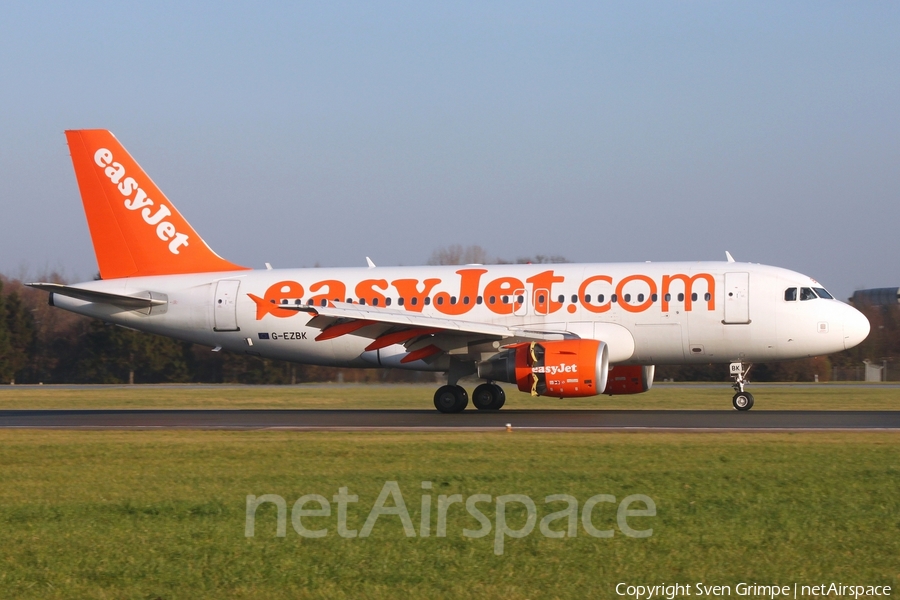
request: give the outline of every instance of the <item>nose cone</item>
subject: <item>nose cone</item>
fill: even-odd
[[[868,335],[870,331],[870,324],[867,318],[861,312],[850,306],[846,306],[843,318],[843,340],[845,349],[851,348],[861,343]]]

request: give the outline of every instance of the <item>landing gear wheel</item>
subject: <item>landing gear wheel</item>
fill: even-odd
[[[480,385],[473,391],[472,400],[476,408],[480,410],[499,410],[505,403],[505,392],[502,387],[491,383],[485,383]]]
[[[468,404],[468,394],[462,386],[446,385],[439,388],[434,395],[434,404],[436,409],[443,413],[455,413],[462,412]]]
[[[741,411],[746,411],[751,409],[754,403],[754,397],[748,392],[737,392],[733,398],[733,405],[736,410]]]

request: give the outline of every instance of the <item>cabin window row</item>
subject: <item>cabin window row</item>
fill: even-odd
[[[518,304],[524,304],[525,300],[523,295],[512,296],[505,295],[500,297],[492,296],[488,297],[487,303],[492,305],[497,303],[508,304],[513,300]],[[364,298],[347,298],[346,303],[356,303],[364,305],[380,306],[379,298],[372,298],[370,302]],[[605,294],[598,294],[595,303],[603,305],[606,301]],[[635,296],[636,302],[643,303],[646,298],[645,294],[640,293]],[[537,295],[537,305],[543,305],[546,301],[545,295]],[[624,294],[622,300],[631,304],[633,296],[629,294]],[[432,305],[432,298],[426,296],[422,301],[425,306]],[[410,306],[417,306],[419,298],[413,297],[409,299]],[[585,294],[584,303],[591,303],[594,297],[590,294]],[[444,305],[444,297],[438,297],[433,301],[437,305]],[[457,305],[458,299],[452,295],[449,299],[449,305]],[[617,293],[609,296],[609,302],[618,303]],[[678,302],[683,302],[685,298],[685,293],[678,293],[676,297]],[[483,297],[479,295],[475,299],[475,304],[480,305],[484,303]],[[405,298],[401,297],[397,299],[397,306],[405,306]],[[576,305],[579,301],[579,296],[572,294],[571,303]],[[561,294],[556,300],[560,303],[566,303],[566,296]],[[470,298],[466,296],[462,298],[462,305],[470,305]],[[392,306],[392,298],[388,297],[384,301],[384,306]],[[658,302],[658,294],[651,294],[650,298],[651,302]],[[664,297],[666,302],[672,302],[672,294],[667,293]],[[691,293],[691,301],[698,301],[698,293]],[[303,299],[296,299],[292,304],[299,305],[304,304]],[[321,299],[318,305],[327,306],[328,299]],[[712,296],[708,293],[704,293],[703,299],[708,302]],[[311,307],[314,303],[313,299],[308,299],[305,304]],[[280,304],[285,305],[289,304],[288,299],[283,299]],[[785,292],[785,299],[788,299],[790,289]],[[333,298],[333,302],[341,302],[340,298]],[[822,290],[827,295],[819,297],[832,297]],[[793,288],[795,297],[797,288]],[[802,288],[806,290],[810,288]]]

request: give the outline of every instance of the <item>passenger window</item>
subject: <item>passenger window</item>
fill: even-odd
[[[542,294],[538,296],[538,303],[542,304],[545,302],[545,298]]]
[[[565,302],[565,298],[564,295],[560,294],[558,297],[558,301],[559,303],[563,303]]]
[[[827,299],[834,299],[833,297],[828,291],[823,288],[813,288],[813,289],[820,298]]]
[[[605,299],[605,295],[603,294],[599,294],[598,297],[597,302],[598,300],[598,304],[603,304]]]
[[[704,300],[706,301],[710,301],[711,297],[711,294],[707,292],[707,293],[704,294]]]
[[[697,293],[692,293],[691,296],[691,300],[693,301],[697,301],[698,297]]]
[[[803,301],[809,300],[816,299],[816,295],[811,288],[802,287],[804,288],[800,288],[800,300]]]
[[[502,295],[501,300],[503,304],[508,304],[509,302],[509,297],[507,296],[503,296]]]
[[[404,298],[403,297],[399,297],[398,300],[398,304],[399,306],[403,306],[405,302]]]
[[[784,301],[797,301],[797,288],[789,288],[785,290],[784,297]]]
[[[518,297],[517,295],[517,303],[520,304],[524,304],[524,297],[523,295],[519,295]]]
[[[424,305],[426,305],[426,306],[431,304],[431,300],[430,297],[425,297],[424,300]]]
[[[387,299],[386,297],[385,304],[387,306],[391,306],[392,300],[389,296]]]
[[[464,305],[468,305],[469,303],[469,298],[470,297],[467,296],[463,297],[463,303]]]
[[[631,300],[631,295],[629,294],[624,294],[623,298],[625,302],[630,302]]]
[[[640,293],[642,294],[638,294],[637,299],[638,302],[643,302],[645,297],[644,294]]]
[[[590,303],[591,299],[591,295],[589,294],[587,294],[584,301],[587,303]]]
[[[311,297],[309,300],[308,298],[307,304],[308,306],[312,306],[313,302],[313,300]]]
[[[327,300],[323,298],[320,302],[320,304],[322,307],[326,307],[327,305]],[[310,305],[312,301],[310,299]]]
[[[616,303],[617,301],[617,296],[616,294],[612,294],[611,297],[611,301],[612,303]]]
[[[578,298],[576,294],[573,294],[571,297],[571,303],[575,304],[578,300]]]
[[[679,302],[683,302],[685,297],[683,293],[679,293],[677,297],[677,298]]]
[[[364,298],[360,298],[359,300],[359,304],[361,305],[365,305],[366,303],[365,299]]]
[[[443,299],[442,297],[438,297],[437,299],[436,297],[436,302],[438,305],[442,305],[443,303]]]
[[[495,296],[491,296],[489,299],[489,304],[495,304],[496,300],[496,298]]]
[[[416,297],[412,297],[411,300],[411,305],[413,306],[417,305],[418,300]]]
[[[480,295],[476,297],[476,304],[481,305],[483,301],[482,295],[481,297]]]
[[[664,299],[666,302],[670,302],[671,300],[671,295],[672,294],[669,293],[665,294]]]
[[[373,306],[378,306],[379,302],[378,298],[373,298],[372,303]]]
[[[455,296],[451,296],[450,300],[450,304],[453,305],[455,305],[457,301],[457,299]]]
[[[658,299],[658,295],[654,293],[654,294],[651,295],[651,298],[652,302],[656,302]]]

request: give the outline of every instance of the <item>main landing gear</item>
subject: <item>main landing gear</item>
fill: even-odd
[[[436,409],[443,413],[456,413],[461,412],[467,407],[469,400],[468,394],[464,388],[458,385],[446,385],[439,388],[434,395],[434,404]],[[478,410],[499,410],[505,403],[505,391],[499,386],[492,383],[484,383],[475,388],[472,397],[473,403]]]
[[[456,385],[446,385],[439,388],[434,395],[434,404],[436,409],[443,413],[455,413],[462,412],[468,404],[468,395],[466,391],[463,387]]]
[[[485,383],[476,387],[472,396],[473,403],[478,410],[499,410],[505,403],[505,391],[498,385],[491,383]]]
[[[732,401],[735,409],[741,411],[746,411],[751,409],[754,403],[753,395],[748,392],[744,391],[744,386],[750,381],[745,378],[752,367],[752,364],[747,366],[745,371],[741,362],[735,362],[730,364],[730,373],[734,381],[732,386],[736,391]]]

